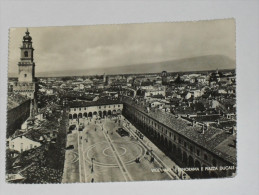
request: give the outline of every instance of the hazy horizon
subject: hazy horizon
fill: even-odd
[[[137,64],[127,65],[119,68],[118,70],[118,66],[112,67],[111,66],[108,70],[104,68],[96,68],[85,70],[84,69],[78,70],[73,70],[44,72],[40,72],[36,73],[35,77],[52,77],[81,76],[102,75],[105,73],[106,75],[131,74],[142,74],[146,73],[147,74],[152,73],[150,74],[160,73],[163,71],[172,72],[170,73],[177,72],[193,72],[212,71],[217,69],[220,70],[233,70],[236,68],[235,65],[235,61],[227,58],[227,65],[224,61],[223,66],[211,66],[211,64],[208,64],[209,66],[202,68],[198,68],[198,70],[196,66],[195,70],[189,69],[184,68],[186,69],[171,70],[167,68],[165,63],[174,64],[174,62],[179,63],[177,62],[182,61],[184,62],[189,59],[190,62],[191,60],[196,58],[196,59],[208,57],[211,59],[210,57],[216,57],[214,56],[199,56],[201,57],[188,58],[169,61],[156,62],[143,64]],[[142,71],[137,70],[133,71],[129,71],[128,68],[134,69],[137,66],[141,66]],[[18,74],[12,73],[14,74],[9,73],[8,77],[18,77]],[[152,71],[148,68],[154,64],[157,64],[156,68],[152,68]],[[175,66],[171,66],[171,68],[175,68],[176,64]],[[218,57],[226,57],[224,56],[215,56]],[[199,61],[200,64],[203,61]]]

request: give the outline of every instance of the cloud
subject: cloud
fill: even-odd
[[[113,25],[82,26],[58,27],[45,27],[29,28],[33,40],[36,68],[36,72],[43,72],[63,70],[75,70],[96,68],[122,66],[133,64],[154,62],[206,55],[224,55],[235,60],[235,23],[233,19],[219,20],[195,22],[161,23]],[[22,38],[26,29],[24,28],[13,28],[10,30],[9,49],[9,72],[14,73],[18,72],[17,64],[20,57],[20,52],[19,47],[22,42]]]

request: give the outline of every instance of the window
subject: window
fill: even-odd
[[[120,107],[120,105],[117,106]]]
[[[114,109],[116,106],[117,105],[114,105]]]
[[[190,151],[193,152],[193,148],[194,147],[190,146]]]
[[[86,110],[86,107],[83,109]]]
[[[176,136],[174,134],[174,141],[176,141]]]
[[[27,74],[24,74],[24,77],[27,77]]]
[[[101,109],[101,106],[99,106],[99,109]]]
[[[197,150],[197,156],[200,156],[200,152],[201,151]]]
[[[206,154],[204,154],[204,160],[208,160],[208,158]]]
[[[182,141],[180,137],[178,140],[178,143],[180,143],[180,145]]]
[[[215,168],[217,166],[217,162],[214,158],[212,162],[212,163]]]
[[[24,57],[28,57],[28,51],[25,51],[24,53]]]
[[[187,143],[185,141],[184,143],[184,147],[186,148],[187,147]]]
[[[76,111],[76,108],[74,108],[74,111]]]
[[[79,108],[79,111],[81,111],[81,108]]]

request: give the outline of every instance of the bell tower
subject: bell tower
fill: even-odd
[[[161,75],[162,79],[162,85],[167,85],[167,72],[166,71],[162,71]]]
[[[35,64],[33,60],[33,54],[34,50],[32,46],[32,39],[28,30],[27,28],[27,31],[24,33],[26,34],[23,38],[22,46],[20,48],[21,52],[20,57],[20,61],[18,64],[19,69],[18,82],[34,82],[35,80]]]
[[[26,96],[31,99],[35,99],[36,93],[36,88],[35,69],[35,65],[33,55],[34,49],[32,46],[32,39],[28,30],[28,28],[26,32],[25,31],[25,36],[23,36],[22,46],[20,48],[20,60],[18,63],[18,80],[13,87],[13,91],[16,93],[22,94],[22,95]]]

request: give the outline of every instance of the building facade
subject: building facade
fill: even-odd
[[[28,137],[22,136],[18,137],[15,137],[17,138],[11,139],[12,138],[7,139],[7,144],[8,148],[19,152],[21,153],[28,150],[41,146],[41,143],[27,138]]]
[[[107,116],[110,116],[120,114],[122,113],[123,105],[122,103],[113,101],[105,102],[101,102],[95,101],[97,102],[87,102],[80,104],[74,104],[70,105],[69,112],[69,119],[91,118],[95,118],[99,117],[103,118]]]
[[[176,123],[177,119],[174,119],[175,124],[169,125],[166,120],[163,122],[160,120],[159,113],[152,113],[148,110],[141,109],[132,102],[123,101],[124,104],[123,115],[133,124],[146,136],[162,150],[166,154],[175,162],[182,168],[197,168],[196,171],[188,172],[189,175],[194,178],[228,177],[232,176],[235,172],[236,159],[234,159],[212,148],[214,147],[207,147],[207,144],[201,144],[204,142],[201,138],[205,137],[200,133],[194,133],[197,128],[192,130],[191,131],[192,127],[188,127],[184,133],[184,128],[187,128],[181,123]],[[188,136],[193,132],[193,136]]]

